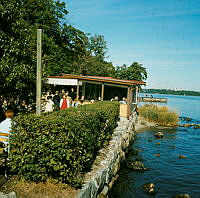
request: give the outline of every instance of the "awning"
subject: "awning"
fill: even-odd
[[[57,85],[65,85],[74,86],[76,85],[77,87],[78,83],[79,81],[79,85],[82,85],[82,82],[77,80],[78,79],[69,79],[55,78],[47,78],[47,82],[48,84]]]

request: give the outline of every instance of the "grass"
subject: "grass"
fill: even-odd
[[[67,185],[66,185],[59,183],[54,183],[50,181],[48,181],[45,183],[36,183],[32,182],[30,183],[23,181],[22,181],[17,177],[19,176],[13,176],[8,180],[4,183],[4,184],[0,186],[0,192],[8,193],[13,191],[16,192],[18,198],[61,198],[66,197],[75,198],[77,193],[77,190]],[[1,178],[0,181],[2,180]]]
[[[151,105],[148,104],[144,105],[139,108],[139,112],[140,116],[144,117],[147,121],[153,122],[160,125],[165,126],[174,126],[178,125],[178,119],[179,117],[177,113],[175,112],[170,111],[167,106],[160,106],[149,104]]]

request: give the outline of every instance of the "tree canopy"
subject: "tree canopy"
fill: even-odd
[[[146,68],[142,66],[143,65],[138,63],[138,62],[133,62],[128,68],[125,64],[121,66],[116,67],[115,77],[122,79],[131,80],[140,80],[140,81],[148,79],[147,78],[147,73]]]
[[[93,35],[85,33],[69,24],[66,23],[65,18],[68,13],[64,3],[57,0],[42,0],[38,1],[32,0],[5,0],[0,2],[0,77],[1,89],[0,95],[5,97],[16,96],[25,96],[31,93],[35,93],[36,69],[37,62],[36,58],[37,52],[37,28],[43,29],[42,44],[42,58],[43,78],[49,75],[61,75],[62,73],[81,74],[86,75],[109,76],[125,79],[134,79],[143,80],[147,78],[146,69],[141,64],[134,62],[130,67],[124,66],[114,68],[112,62],[106,62],[107,45],[103,35]]]
[[[52,48],[56,48],[60,41],[61,43],[63,38],[62,32],[63,28],[61,28],[60,24],[67,12],[65,8],[65,4],[58,1],[48,0],[49,1],[43,0],[38,1],[30,0],[21,0],[17,1],[13,0],[0,1],[0,4],[0,76],[0,82],[2,86],[1,91],[1,95],[5,95],[7,96],[27,93],[27,89],[32,90],[34,89],[35,82],[36,64],[36,30],[39,28],[44,29],[43,38],[44,39],[43,48],[44,66],[46,61],[52,56],[51,52]]]
[[[101,35],[95,34],[95,35],[90,37],[89,40],[88,44],[88,48],[91,54],[92,55],[96,56],[102,60],[104,60],[105,56],[106,52],[107,54],[107,49],[106,42],[103,35]]]

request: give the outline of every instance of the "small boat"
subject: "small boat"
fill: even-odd
[[[147,97],[141,97],[140,96],[139,101],[144,102],[156,102],[167,103],[168,99],[166,98],[161,98]]]

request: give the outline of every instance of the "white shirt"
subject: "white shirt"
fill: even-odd
[[[45,106],[45,112],[49,112],[53,111],[53,106],[54,104],[52,100],[47,100],[47,102]]]
[[[11,118],[6,118],[5,120],[0,123],[0,132],[6,133],[10,134],[11,128],[11,122],[12,122]],[[0,136],[1,138],[8,139],[8,137],[2,136]],[[5,142],[3,141],[4,144],[8,144],[8,142]]]

